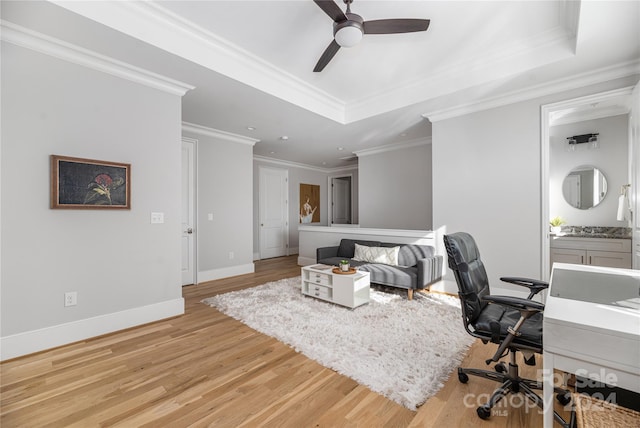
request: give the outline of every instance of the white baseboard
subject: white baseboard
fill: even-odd
[[[248,264],[232,266],[223,268],[214,269],[206,271],[202,271],[198,272],[198,282],[200,283],[214,280],[224,278],[240,275],[251,273],[255,273],[255,267],[253,263]]]
[[[288,249],[288,255],[294,255],[299,253],[299,249],[297,247],[293,247]],[[261,253],[257,252],[253,254],[253,259],[254,261],[258,261],[262,259],[260,259],[260,254]]]
[[[136,326],[184,314],[184,298],[176,299],[90,318],[7,336],[0,338],[0,360],[5,360],[49,349]]]

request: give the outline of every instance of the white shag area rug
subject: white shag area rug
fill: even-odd
[[[464,357],[473,339],[463,328],[459,300],[451,296],[415,293],[412,301],[407,300],[406,293],[390,289],[383,292],[372,288],[369,303],[354,310],[301,295],[300,276],[268,283],[248,289],[227,293],[203,300],[207,304],[259,331],[283,342],[324,366],[332,369],[368,387],[372,390],[410,409],[414,410],[437,392]]]

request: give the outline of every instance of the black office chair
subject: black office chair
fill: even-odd
[[[491,417],[491,409],[504,397],[511,393],[521,393],[542,409],[544,401],[533,390],[542,390],[542,382],[520,378],[516,359],[516,352],[522,352],[526,365],[535,365],[535,353],[542,353],[542,325],[544,304],[531,300],[536,294],[548,287],[548,283],[527,278],[503,277],[502,281],[529,288],[529,295],[527,299],[508,296],[495,296],[490,294],[489,282],[474,239],[469,233],[461,232],[443,236],[448,258],[448,264],[454,273],[458,287],[464,325],[468,333],[482,340],[485,344],[489,342],[500,344],[492,359],[486,360],[487,365],[496,362],[495,371],[458,367],[458,377],[460,382],[467,383],[470,375],[482,377],[501,383],[487,403],[477,408],[477,414],[482,420]],[[555,387],[556,397],[564,406],[571,401],[571,392]],[[554,419],[565,427],[573,426],[573,413],[569,425],[554,411]],[[510,358],[508,366],[499,360],[508,354]]]

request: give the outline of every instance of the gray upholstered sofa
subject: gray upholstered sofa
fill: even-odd
[[[413,244],[401,244],[385,243],[377,241],[342,239],[339,246],[317,248],[316,253],[317,263],[337,266],[341,260],[349,260],[351,265],[358,267],[358,269],[370,272],[370,283],[408,289],[408,300],[413,299],[413,290],[420,290],[441,279],[443,264],[443,256],[435,254],[435,250],[432,246]],[[354,260],[354,254],[356,250],[356,244],[369,247],[399,247],[397,254],[397,264],[376,263]]]

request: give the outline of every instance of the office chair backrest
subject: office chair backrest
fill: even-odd
[[[448,264],[454,273],[459,290],[459,294],[462,304],[463,315],[468,323],[473,323],[484,308],[488,303],[482,301],[482,297],[490,294],[490,289],[487,275],[474,239],[470,234],[463,232],[459,232],[443,236],[448,258]]]

